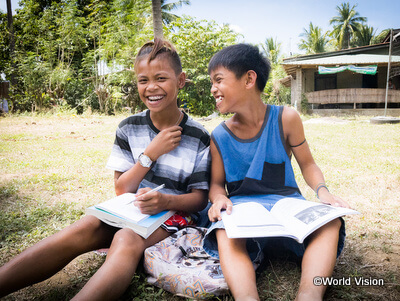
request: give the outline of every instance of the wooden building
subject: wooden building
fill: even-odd
[[[331,52],[287,58],[282,63],[288,77],[280,82],[291,87],[291,103],[299,110],[306,105],[311,112],[333,109],[355,110],[372,109],[381,109],[385,107],[385,99],[387,99],[387,107],[400,116],[400,34],[390,50],[397,49],[390,52],[390,75],[391,86],[387,91],[389,54],[390,42],[386,40],[380,44],[354,48]]]

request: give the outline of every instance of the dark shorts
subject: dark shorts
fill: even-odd
[[[264,257],[264,253],[273,254],[280,254],[284,251],[288,251],[292,254],[299,258],[303,257],[307,244],[307,238],[303,243],[299,243],[295,240],[290,238],[283,237],[261,238],[247,238],[247,250],[251,259],[254,264],[260,264],[260,263]],[[204,250],[211,256],[215,258],[219,258],[218,251],[218,247],[215,230],[225,228],[222,220],[211,224],[204,238],[203,245]],[[340,255],[344,247],[345,239],[346,235],[345,230],[345,222],[341,217],[341,227],[339,231],[339,237],[337,249],[337,257]]]

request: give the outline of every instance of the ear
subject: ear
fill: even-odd
[[[245,76],[245,80],[246,88],[249,89],[255,86],[256,85],[257,75],[255,71],[251,70],[248,70]]]
[[[178,76],[178,85],[179,89],[181,89],[185,86],[186,80],[186,74],[184,72],[180,72],[182,73]]]

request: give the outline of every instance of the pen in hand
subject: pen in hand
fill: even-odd
[[[143,194],[145,195],[149,193],[158,191],[166,186],[164,185],[166,184],[161,184],[161,185]],[[128,205],[132,203],[137,199],[135,197],[134,199],[130,201],[127,203],[125,204]]]

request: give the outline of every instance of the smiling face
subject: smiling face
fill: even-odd
[[[223,67],[217,67],[216,69],[210,72],[210,74],[212,85],[211,92],[214,97],[216,101],[216,106],[220,113],[224,114],[230,112],[235,112],[236,106],[243,97],[243,93],[245,89],[245,75],[238,79],[235,74],[231,71]]]
[[[150,62],[146,59],[142,59],[136,66],[136,70],[139,96],[146,106],[150,111],[159,112],[163,110],[176,110],[177,106],[177,96],[179,91],[185,84],[185,75],[183,72],[177,75],[175,71],[172,67],[170,61],[161,55]]]

